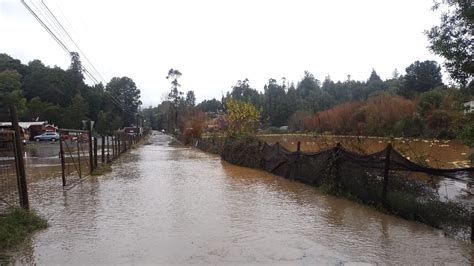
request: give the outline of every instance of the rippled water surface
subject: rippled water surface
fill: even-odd
[[[62,190],[59,178],[39,178],[30,182],[31,205],[41,214],[49,219],[50,227],[34,235],[30,241],[13,254],[13,258],[17,263],[58,264],[199,264],[303,264],[360,262],[397,264],[474,263],[474,245],[444,236],[441,231],[419,224],[383,214],[364,206],[318,193],[314,188],[260,171],[234,166],[221,161],[219,157],[192,149],[168,146],[169,137],[157,134],[151,138],[152,144],[143,146],[124,155],[114,164],[112,172],[103,176],[89,178],[67,191]]]

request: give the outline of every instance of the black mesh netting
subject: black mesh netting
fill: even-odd
[[[197,146],[204,147],[210,151],[219,151],[223,159],[231,163],[243,166],[262,169],[277,175],[290,179],[317,186],[331,194],[343,195],[380,208],[408,219],[420,221],[467,239],[471,230],[471,208],[469,200],[463,201],[452,200],[440,194],[440,185],[443,180],[454,180],[472,187],[474,168],[438,169],[420,165],[409,160],[397,151],[389,147],[381,151],[367,155],[358,154],[347,150],[339,145],[330,149],[312,153],[306,152],[291,152],[279,144],[270,145],[250,137],[245,138],[207,141],[203,141]],[[383,182],[386,175],[387,181]]]

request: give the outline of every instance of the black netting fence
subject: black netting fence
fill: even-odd
[[[409,160],[389,145],[386,149],[368,155],[352,152],[339,145],[329,149],[315,152],[290,151],[278,143],[270,145],[253,138],[243,138],[234,140],[213,140],[197,141],[196,146],[202,149],[220,154],[224,160],[238,165],[262,169],[280,176],[316,186],[328,193],[352,198],[406,218],[423,222],[442,229],[462,238],[469,238],[471,233],[472,213],[472,196],[458,192],[451,192],[451,198],[444,192],[443,185],[448,181],[454,182],[469,189],[474,185],[474,168],[439,169],[420,165]]]

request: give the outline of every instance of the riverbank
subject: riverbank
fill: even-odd
[[[37,214],[33,211],[30,211],[19,208],[12,208],[7,210],[6,209],[6,213],[0,214],[0,249],[12,248],[21,243],[35,231],[47,228],[48,224],[46,220]]]
[[[380,170],[373,169],[373,166],[362,166],[367,163],[361,154],[359,159],[353,158],[357,154],[349,153],[350,158],[339,157],[338,151],[333,152],[329,150],[312,153],[306,153],[306,157],[302,158],[303,153],[292,153],[280,145],[269,146],[259,138],[248,138],[240,139],[208,138],[195,141],[195,146],[204,151],[219,154],[222,159],[237,165],[264,170],[286,178],[295,180],[318,187],[322,192],[370,205],[383,212],[393,214],[403,218],[420,222],[439,228],[456,237],[466,240],[470,239],[472,215],[470,208],[466,203],[446,199],[440,196],[438,192],[439,183],[442,178],[430,175],[425,178],[401,171],[390,171],[387,185],[384,181],[383,164]],[[352,157],[356,162],[350,162]]]

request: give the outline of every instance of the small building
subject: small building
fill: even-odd
[[[33,140],[34,137],[41,134],[45,131],[45,126],[49,123],[46,121],[39,121],[37,122],[19,122],[19,126],[27,137],[24,138],[26,139]],[[3,128],[12,129],[12,123],[10,122],[0,122],[0,128]]]
[[[140,127],[136,128],[138,127],[124,127],[123,130],[126,134],[137,134],[142,133],[142,128]]]
[[[466,114],[470,113],[474,113],[474,99],[471,99],[473,100],[464,103],[464,113]]]
[[[47,132],[58,132],[58,127],[54,126],[54,125],[49,124],[44,126],[44,130]]]

